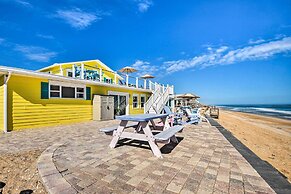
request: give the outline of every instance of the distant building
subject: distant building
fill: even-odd
[[[175,107],[187,106],[196,107],[200,106],[200,102],[198,100],[200,97],[194,94],[188,93],[184,94],[177,94],[173,96],[174,102]]]

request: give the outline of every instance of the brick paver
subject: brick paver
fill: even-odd
[[[69,189],[81,193],[275,193],[270,187],[230,143],[224,137],[216,128],[204,123],[188,126],[178,135],[179,145],[170,144],[162,147],[163,159],[154,157],[147,144],[128,140],[120,141],[117,148],[113,149],[109,148],[111,137],[99,132],[99,128],[116,124],[116,120],[106,122],[89,122],[80,124],[14,132],[0,136],[0,153],[17,152],[34,149],[45,149],[50,146],[54,148],[51,152],[51,159],[46,159],[47,163],[42,161],[39,165],[43,170],[40,174],[47,176],[46,186],[51,184],[49,176],[56,176],[63,179],[57,182],[57,186],[52,187],[52,191],[58,193],[58,189]],[[47,154],[40,157],[48,157],[49,153],[43,152]],[[56,167],[52,170],[52,164]],[[57,144],[62,146],[52,146]]]

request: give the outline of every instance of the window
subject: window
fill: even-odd
[[[133,108],[138,108],[138,95],[134,94],[133,97]]]
[[[144,109],[145,99],[145,95],[141,95],[140,104],[142,109],[143,107]]]
[[[73,73],[71,69],[67,69],[67,76],[69,77],[73,77]]]
[[[60,96],[60,86],[58,85],[50,85],[50,97],[55,98],[59,98]]]
[[[84,97],[84,88],[81,88],[77,87],[76,98],[83,99]]]
[[[50,81],[50,90],[49,95],[50,93],[50,98],[61,98],[76,99],[74,98],[81,99],[85,99],[85,86],[77,85],[66,83],[52,81],[51,83]]]
[[[62,86],[62,98],[75,98],[75,87],[68,87]]]

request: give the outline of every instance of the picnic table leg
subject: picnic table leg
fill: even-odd
[[[149,144],[153,153],[156,157],[162,158],[162,154],[161,154],[160,150],[155,141],[154,135],[153,135],[149,126],[149,123],[147,122],[143,122],[142,121],[141,126],[145,134]]]
[[[171,141],[175,143],[178,143],[178,141],[175,135],[171,137],[170,140]]]
[[[122,133],[128,122],[129,121],[126,121],[122,120],[116,131],[114,131],[112,140],[109,146],[112,148],[114,148],[116,145]]]
[[[163,126],[163,131],[169,129],[170,127],[170,125],[168,121],[168,117],[165,117],[163,118],[162,119],[163,124],[164,128]]]
[[[142,130],[141,127],[140,121],[135,129],[136,134],[137,133],[141,131]]]

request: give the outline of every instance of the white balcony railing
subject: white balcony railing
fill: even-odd
[[[135,77],[127,74],[123,74],[118,72],[110,71],[106,69],[98,68],[82,63],[80,64],[73,64],[71,68],[65,68],[63,69],[61,65],[60,68],[59,72],[53,72],[56,74],[60,74],[64,76],[69,76],[75,78],[95,81],[110,84],[120,85],[132,88],[146,89],[150,90],[154,92],[156,91],[163,92],[165,91],[165,88],[169,87],[170,89],[170,93],[173,93],[173,86],[168,86],[170,85],[165,86],[160,84],[156,82],[152,82],[151,80],[145,79],[139,77]],[[65,75],[64,71],[68,73]]]

